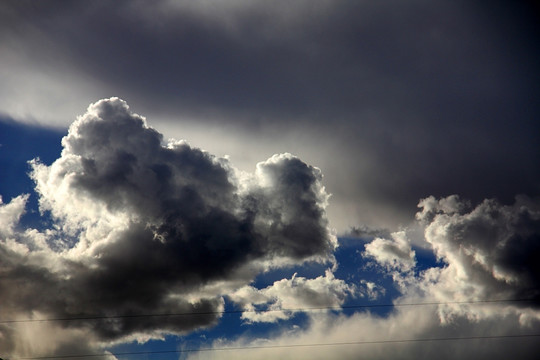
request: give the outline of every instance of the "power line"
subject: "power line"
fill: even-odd
[[[43,322],[68,321],[87,320],[121,319],[132,318],[157,317],[192,316],[217,315],[227,314],[276,312],[281,311],[299,312],[304,311],[329,310],[340,311],[346,309],[378,308],[397,307],[420,306],[452,305],[467,304],[495,303],[514,302],[524,302],[537,301],[531,298],[529,299],[509,299],[487,300],[456,301],[450,302],[434,302],[412,303],[384,304],[346,305],[348,306],[326,306],[314,307],[294,308],[274,309],[252,310],[231,310],[215,311],[193,312],[166,313],[148,314],[107,315],[84,316],[74,317],[34,319],[20,319],[0,320],[0,324]]]
[[[142,355],[175,354],[194,352],[219,351],[245,350],[264,349],[295,348],[335,346],[358,345],[387,344],[392,344],[418,342],[452,341],[473,340],[511,339],[522,338],[529,338],[540,337],[540,334],[522,334],[518,335],[504,335],[482,336],[454,337],[427,338],[419,339],[405,339],[385,340],[365,341],[343,342],[321,343],[278,345],[247,346],[212,348],[192,349],[172,350],[150,351],[126,352],[103,354],[86,354],[64,355],[56,355],[33,357],[19,357],[6,360],[41,360],[54,359],[79,358],[115,356]]]

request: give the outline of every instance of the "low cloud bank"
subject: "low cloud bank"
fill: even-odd
[[[540,334],[540,315],[538,297],[540,293],[539,270],[537,260],[540,256],[540,201],[519,195],[513,205],[504,205],[494,200],[486,200],[474,207],[454,195],[439,199],[429,197],[420,201],[417,215],[418,225],[423,226],[425,239],[439,260],[440,264],[422,271],[416,269],[416,254],[408,239],[406,230],[393,233],[386,237],[375,237],[360,255],[378,268],[382,274],[392,278],[401,295],[394,299],[394,310],[384,317],[367,310],[357,312],[349,316],[330,313],[309,313],[309,324],[303,329],[293,327],[284,329],[279,334],[266,338],[240,337],[230,341],[217,340],[213,348],[240,347],[261,347],[232,353],[220,351],[220,359],[264,359],[270,357],[285,359],[356,359],[363,357],[372,359],[405,358],[439,359],[474,358],[506,359],[512,357],[523,359],[535,359],[540,349],[537,339]],[[207,359],[213,356],[205,352],[191,355],[190,359]]]

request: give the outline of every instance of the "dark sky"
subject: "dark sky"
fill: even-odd
[[[323,169],[333,201],[329,212],[340,232],[360,223],[376,226],[406,224],[412,217],[410,210],[422,196],[459,194],[476,202],[491,196],[509,203],[517,193],[538,195],[540,143],[537,118],[540,111],[539,89],[538,9],[533,2],[513,1],[470,2],[466,1],[385,1],[381,2],[307,1],[249,4],[241,2],[155,2],[151,7],[143,1],[93,2],[70,1],[59,4],[20,1],[3,3],[2,41],[4,83],[1,107],[8,116],[65,127],[91,102],[107,96],[120,96],[148,118],[168,137],[183,138],[217,154],[231,156],[242,169],[251,170],[255,163],[273,154],[289,150]],[[250,155],[245,155],[244,147],[251,147]]]

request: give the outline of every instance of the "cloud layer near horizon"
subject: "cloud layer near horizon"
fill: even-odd
[[[320,313],[311,314],[309,324],[304,328],[286,328],[274,336],[265,338],[241,337],[232,341],[217,340],[212,345],[216,348],[263,347],[233,352],[219,351],[220,359],[265,359],[270,356],[282,359],[356,359],[363,357],[374,359],[403,358],[440,359],[473,358],[506,359],[513,356],[522,359],[535,359],[539,349],[537,337],[474,340],[474,337],[540,335],[540,316],[538,296],[540,292],[539,272],[537,260],[540,256],[540,202],[520,196],[513,205],[502,205],[493,200],[486,200],[475,207],[455,196],[438,199],[431,197],[421,200],[417,217],[425,230],[425,238],[443,265],[420,271],[415,269],[415,255],[406,237],[406,231],[396,232],[386,239],[376,238],[365,246],[364,256],[375,260],[383,273],[392,278],[401,295],[393,300],[396,307],[385,317],[365,310],[348,316],[342,314]],[[210,359],[214,355],[203,352],[189,356],[189,359]],[[483,302],[487,300],[525,300],[529,301]],[[430,339],[447,339],[442,341],[418,341]],[[473,339],[455,340],[451,338],[469,338]],[[426,307],[417,304],[432,303]]]
[[[2,307],[0,311],[2,318],[32,317],[47,318],[86,317],[157,313],[181,313],[202,312],[207,314],[179,319],[174,317],[118,318],[101,321],[79,321],[67,322],[61,326],[88,334],[90,344],[160,337],[162,333],[179,334],[215,324],[223,307],[222,296],[252,281],[254,276],[265,269],[307,261],[332,262],[336,239],[328,227],[325,211],[328,196],[322,185],[320,171],[289,154],[276,155],[258,164],[255,173],[239,173],[224,159],[217,158],[184,142],[172,141],[164,145],[161,135],[146,125],[145,119],[130,112],[126,103],[116,97],[94,103],[72,125],[64,138],[62,156],[49,166],[33,161],[32,177],[36,183],[41,211],[50,212],[54,220],[54,227],[43,231],[31,229],[20,232],[16,226],[28,196],[23,195],[2,206],[0,250]],[[2,326],[1,348],[19,354],[26,353],[34,341]]]

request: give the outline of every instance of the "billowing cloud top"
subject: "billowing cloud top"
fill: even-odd
[[[476,207],[471,209],[469,204],[454,195],[438,200],[433,197],[426,198],[418,204],[423,209],[417,213],[417,219],[426,224],[425,238],[432,246],[437,256],[448,265],[441,273],[447,288],[439,290],[448,299],[534,299],[534,304],[538,306],[540,298],[540,267],[538,261],[540,254],[540,207],[537,201],[522,196],[517,198],[513,205],[502,205],[494,200],[485,200]]]
[[[49,166],[34,160],[32,176],[36,183],[41,210],[50,212],[55,222],[53,229],[42,232],[31,230],[21,233],[13,225],[21,214],[27,197],[23,196],[2,207],[4,222],[0,242],[2,317],[37,315],[43,317],[76,317],[156,313],[204,312],[208,315],[185,318],[116,318],[105,321],[69,322],[63,325],[81,330],[100,341],[116,341],[135,336],[150,337],[165,333],[179,333],[214,323],[223,307],[222,295],[249,283],[258,272],[268,267],[298,261],[332,261],[336,240],[329,230],[325,212],[328,197],[321,183],[322,176],[319,170],[288,154],[277,155],[258,164],[254,174],[246,174],[235,170],[228,162],[181,141],[163,142],[162,135],[146,125],[145,119],[131,112],[125,102],[116,97],[91,104],[87,112],[73,123],[64,139],[61,157]],[[4,335],[0,342],[10,343]]]

